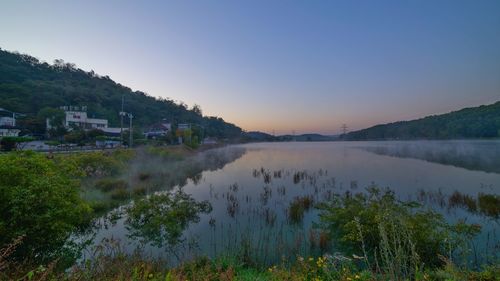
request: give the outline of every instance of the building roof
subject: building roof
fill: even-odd
[[[119,134],[121,132],[121,128],[113,128],[107,127],[109,128],[102,128],[98,129],[101,130],[106,133]],[[123,131],[128,131],[128,128],[123,128]]]

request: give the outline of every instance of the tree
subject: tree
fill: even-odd
[[[48,107],[44,107],[39,111],[37,115],[39,119],[44,120],[49,119],[50,125],[54,127],[61,126],[65,125],[64,124],[65,117],[65,113],[63,110],[55,108]]]
[[[31,152],[21,152],[0,155],[0,216],[0,249],[18,237],[23,237],[22,244],[16,248],[15,257],[30,258],[41,262],[48,261],[55,257],[61,249],[72,232],[80,225],[86,222],[91,209],[79,196],[79,186],[75,178],[78,174],[75,166],[69,163],[61,162],[57,164],[52,160],[47,159],[44,155]]]
[[[37,114],[38,119],[43,120],[47,120],[51,128],[47,130],[51,137],[60,137],[64,136],[67,132],[66,128],[64,126],[65,116],[65,112],[61,109],[46,107],[39,111],[38,116]]]
[[[49,113],[64,105],[84,105],[88,107],[88,111],[97,118],[103,118],[109,120],[110,127],[119,127],[120,119],[118,114],[121,110],[122,97],[125,97],[125,111],[133,113],[135,117],[134,124],[138,127],[147,127],[165,118],[174,123],[191,123],[203,125],[207,130],[215,132],[214,137],[229,138],[241,135],[241,129],[218,118],[213,122],[211,117],[202,116],[201,106],[196,105],[189,109],[185,103],[179,102],[164,98],[154,98],[141,91],[133,91],[129,88],[115,82],[105,75],[98,75],[94,72],[86,72],[61,60],[57,60],[54,65],[43,63],[28,55],[23,55],[0,50],[0,107],[7,108],[12,111],[26,113],[37,113],[41,111],[39,120],[45,124],[46,118],[53,118],[51,124],[61,124],[64,117],[59,119],[60,115],[42,114],[50,108]],[[56,129],[51,131],[52,136],[62,136],[66,132]]]
[[[193,112],[198,115],[201,116],[202,116],[202,111],[201,106],[200,106],[197,104],[195,104],[192,109],[192,113]]]

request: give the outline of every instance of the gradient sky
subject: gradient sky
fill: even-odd
[[[61,58],[85,70],[93,70],[135,90],[141,90],[153,96],[168,97],[192,105],[199,104],[206,115],[217,115],[246,129],[280,133],[304,132],[339,133],[341,124],[346,123],[352,131],[379,123],[411,119],[500,100],[500,0],[358,1],[179,1],[41,1],[0,0],[0,48],[29,54],[48,62]]]

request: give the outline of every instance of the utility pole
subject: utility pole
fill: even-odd
[[[133,138],[132,123],[133,115],[130,113],[128,113],[129,121],[130,122],[129,127],[129,148],[132,148],[133,144]]]
[[[348,134],[347,133],[347,130],[348,128],[346,124],[343,124],[341,127],[343,134],[344,135]]]
[[[121,121],[120,134],[121,143],[119,144],[122,146],[124,141],[123,136],[123,132],[124,120],[123,120],[125,115],[124,108],[124,95],[122,95],[121,111],[119,113]]]

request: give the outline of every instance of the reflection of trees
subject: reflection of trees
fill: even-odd
[[[245,148],[235,147],[226,147],[228,148],[213,149],[202,152],[196,155],[187,157],[177,161],[166,161],[150,155],[146,155],[138,158],[134,164],[135,169],[140,173],[149,174],[148,185],[156,187],[151,190],[168,189],[177,186],[184,186],[188,183],[188,179],[191,179],[195,185],[202,181],[202,173],[205,171],[215,171],[224,168],[225,165],[234,161],[243,156],[246,152]]]
[[[161,247],[165,244],[172,246],[182,242],[181,236],[185,228],[192,222],[200,222],[199,213],[211,213],[212,207],[208,201],[197,202],[192,197],[181,190],[174,193],[163,193],[151,196],[136,202],[131,206],[126,209],[127,218],[125,222],[126,227],[129,232],[128,237],[135,239],[140,239],[142,242],[151,243],[156,246]]]
[[[412,144],[388,146],[360,147],[362,149],[369,152],[380,155],[384,155],[401,158],[412,158],[445,165],[449,165],[466,169],[471,170],[498,173],[500,173],[500,150],[497,143],[480,143],[467,145],[467,144],[454,143],[426,144],[420,143],[418,144]]]

